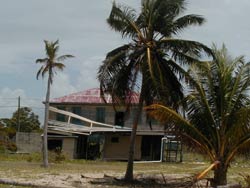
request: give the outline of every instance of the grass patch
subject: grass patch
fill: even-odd
[[[40,179],[44,177],[44,175],[51,175],[55,176],[63,174],[75,174],[79,175],[92,174],[107,174],[119,176],[123,176],[125,172],[127,163],[125,162],[90,161],[82,160],[66,160],[60,163],[50,163],[50,167],[46,169],[41,166],[42,163],[40,158],[35,154],[30,155],[28,154],[0,154],[0,178],[8,177],[16,179],[14,178],[21,178],[29,180],[32,179]],[[160,174],[173,175],[173,177],[187,175],[192,175],[196,174],[200,172],[209,166],[209,162],[206,160],[202,161],[199,157],[199,160],[187,160],[181,163],[134,163],[134,171],[135,175],[142,174],[147,175]],[[250,161],[244,160],[240,157],[237,157],[233,162],[229,169],[228,176],[228,181],[231,183],[236,183],[241,182],[241,184],[244,184],[244,179],[240,175],[243,171],[245,175],[250,175]],[[0,188],[6,188],[11,186],[5,185],[0,185]],[[210,172],[208,176],[213,177],[213,172]],[[27,160],[31,158],[33,160]]]

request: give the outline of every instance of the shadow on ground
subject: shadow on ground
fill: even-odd
[[[162,174],[152,175],[146,175],[140,174],[136,175],[133,182],[128,183],[124,181],[124,179],[104,174],[105,175],[101,178],[90,178],[82,175],[82,178],[89,178],[89,182],[92,184],[97,185],[106,185],[110,186],[129,187],[155,187],[180,188],[189,188],[191,187],[196,188],[205,187],[209,187],[209,181],[205,179],[198,181],[194,178],[196,176],[190,176],[179,178],[175,178],[166,176]]]

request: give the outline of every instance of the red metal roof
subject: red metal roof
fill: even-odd
[[[94,89],[90,89],[83,91],[67,95],[62,97],[56,98],[50,100],[50,103],[68,103],[87,104],[103,104],[104,102],[102,98],[100,96],[100,89],[98,88],[92,88]],[[138,103],[139,99],[139,94],[134,92],[131,92],[131,99],[134,104]],[[107,102],[108,103],[112,103],[111,97],[110,96],[106,96],[105,98]]]

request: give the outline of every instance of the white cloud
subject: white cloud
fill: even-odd
[[[44,97],[46,92],[46,78],[42,81],[35,81],[35,74],[40,66],[35,64],[35,59],[44,57],[45,55],[43,39],[53,40],[60,39],[60,47],[59,54],[71,54],[77,57],[65,62],[66,68],[64,72],[60,72],[56,75],[52,89],[51,96],[56,97],[66,95],[70,93],[90,88],[99,86],[97,79],[97,71],[107,52],[127,42],[116,32],[110,29],[106,21],[111,9],[113,0],[108,0],[104,1],[96,0],[86,1],[82,0],[68,1],[67,0],[39,1],[30,0],[20,1],[8,0],[10,1],[1,1],[0,14],[1,33],[0,44],[0,54],[1,58],[0,67],[0,97],[2,97],[0,105],[17,105],[17,97],[21,95],[21,103],[25,101],[25,96],[28,102],[33,106],[41,106],[41,101],[36,101],[30,102],[29,97]],[[211,0],[207,1],[195,0],[187,0],[188,4],[187,13],[191,13],[203,15],[208,21],[201,27],[193,27],[181,33],[180,38],[197,40],[211,46],[213,41],[219,45],[224,42],[232,54],[232,56],[244,55],[248,55],[249,51],[250,37],[249,38],[250,25],[245,23],[250,15],[249,9],[250,5],[250,0]],[[140,1],[130,0],[116,0],[117,3],[125,4],[133,8],[138,9]],[[10,116],[15,108],[0,108],[0,117]],[[12,103],[2,98],[15,98]]]
[[[104,57],[98,56],[94,57],[92,57],[86,60],[81,64],[80,69],[79,68],[80,73],[79,78],[78,76],[76,83],[77,81],[76,88],[79,90],[84,90],[86,89],[99,87],[99,83],[97,79],[97,76],[98,68],[101,64],[104,59]]]
[[[3,88],[0,92],[0,118],[10,118],[15,111],[17,110],[18,106],[18,98],[19,96],[23,98],[25,96],[25,92],[23,90],[19,89],[12,90],[8,88]]]
[[[73,84],[72,85],[69,76],[69,75],[64,72],[57,72],[59,73],[55,74],[52,86],[51,87],[51,98],[60,97],[77,91],[77,90]]]
[[[92,88],[99,87],[99,83],[97,79],[97,76],[98,68],[101,64],[104,58],[103,56],[93,56],[95,57],[90,57],[89,59],[82,61],[84,62],[65,63],[66,67],[64,71],[65,72],[58,72],[54,77],[53,83],[51,87],[51,98],[60,97],[72,93]],[[43,81],[44,87],[47,82],[45,77]]]
[[[37,98],[33,98],[29,96],[27,96],[24,90],[20,89],[15,89],[13,90],[7,87],[0,90],[0,118],[10,118],[14,112],[18,109],[18,97],[20,97],[20,106],[23,107],[30,107],[35,114],[39,115],[40,119],[40,122],[43,117],[43,115],[44,107],[42,103],[42,99]]]

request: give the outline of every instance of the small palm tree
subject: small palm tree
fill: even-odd
[[[187,104],[187,119],[185,119],[174,110],[168,107],[156,104],[147,107],[150,115],[163,122],[168,123],[173,123],[179,127],[182,135],[190,140],[210,157],[211,162],[218,161],[220,162],[219,166],[214,169],[214,181],[215,185],[223,185],[227,183],[227,171],[230,163],[236,154],[239,148],[250,142],[250,100],[249,96],[250,82],[250,63],[244,63],[243,55],[234,59],[233,59],[228,55],[226,47],[224,45],[220,51],[214,46],[215,61],[200,64],[191,68],[190,73],[192,75],[194,86],[186,98]]]
[[[42,65],[38,72],[37,73],[37,80],[41,74],[43,78],[47,73],[48,75],[47,90],[46,94],[45,105],[45,110],[43,134],[43,163],[44,167],[48,167],[48,151],[47,144],[48,146],[47,139],[47,133],[48,123],[49,109],[50,91],[50,87],[53,81],[54,74],[55,74],[57,69],[58,70],[62,71],[64,69],[65,65],[61,62],[67,59],[67,58],[71,58],[74,56],[70,55],[62,55],[58,57],[59,44],[58,40],[54,42],[52,41],[48,41],[44,40],[45,44],[46,57],[42,59],[38,59],[37,58],[36,63],[41,63]]]
[[[131,100],[131,91],[139,91],[140,94],[138,108],[137,112],[134,117],[130,142],[128,162],[125,178],[126,181],[133,181],[133,164],[135,137],[139,118],[144,104],[151,104],[154,99],[164,96],[167,104],[176,108],[178,102],[183,96],[182,86],[180,80],[187,75],[183,65],[188,65],[195,61],[203,54],[211,54],[211,50],[207,47],[199,42],[173,38],[187,27],[193,25],[200,25],[204,22],[204,18],[194,14],[182,16],[185,9],[185,0],[141,0],[141,12],[137,15],[134,9],[114,3],[109,17],[107,21],[111,28],[120,33],[124,37],[131,39],[129,43],[119,47],[109,52],[99,69],[98,78],[100,82],[100,87],[102,94],[107,93],[111,95],[115,104],[122,102],[130,106]]]

